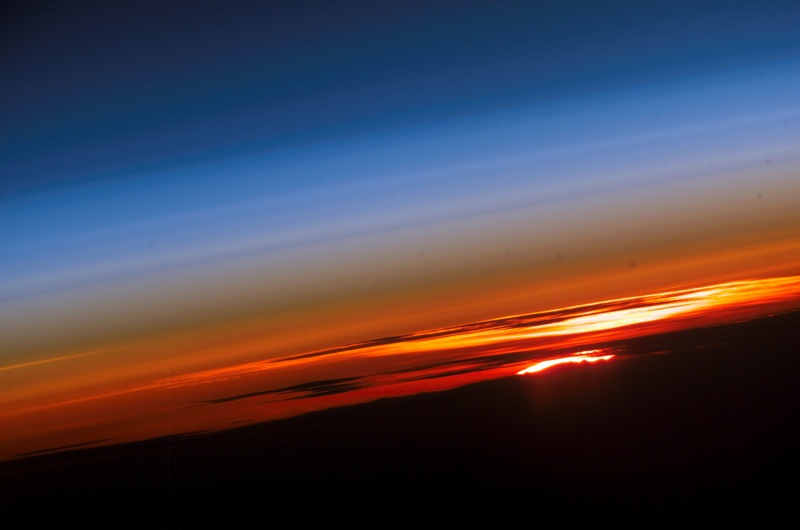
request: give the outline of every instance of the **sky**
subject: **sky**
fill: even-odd
[[[800,273],[800,6],[795,2],[401,2],[299,2],[172,3],[108,2],[13,4],[3,8],[0,42],[0,344],[0,416],[8,425],[29,411],[147,388],[158,382],[380,339],[565,308],[738,281],[794,276]],[[86,420],[84,408],[74,423],[28,435],[24,429],[0,457],[89,441],[82,435],[61,443]],[[307,379],[286,375],[269,382],[274,390],[304,383]],[[314,378],[352,377],[322,369]],[[101,439],[109,421],[91,431]]]

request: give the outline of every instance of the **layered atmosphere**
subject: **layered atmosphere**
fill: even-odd
[[[582,369],[670,351],[669,346],[630,347],[636,338],[745,321],[800,308],[800,6],[795,2],[462,2],[337,2],[171,4],[59,3],[11,7],[2,17],[0,123],[0,460],[8,461],[167,437],[195,436],[336,407],[449,389],[491,379],[546,376],[551,367]]]
[[[6,458],[33,456],[89,446],[117,444],[172,435],[192,435],[380,398],[447,389],[469,383],[498,377],[536,373],[558,364],[604,361],[620,357],[668,353],[666,348],[635,349],[625,344],[625,339],[752,318],[799,307],[800,276],[731,283],[585,305],[379,339],[282,357],[271,357],[269,343],[194,345],[194,355],[230,359],[235,353],[243,357],[247,353],[261,360],[196,371],[172,371],[177,364],[169,347],[155,342],[164,359],[122,381],[115,380],[120,369],[133,370],[127,362],[109,369],[97,369],[98,358],[114,352],[100,349],[3,367],[5,372],[40,373],[41,386],[7,385],[4,400],[12,405],[0,417],[7,429],[2,442]],[[70,379],[43,375],[54,371],[49,363],[59,363],[76,371]]]

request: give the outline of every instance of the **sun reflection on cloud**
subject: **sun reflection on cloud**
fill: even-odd
[[[577,352],[569,356],[561,357],[540,361],[518,372],[517,375],[522,375],[541,372],[557,365],[573,363],[585,363],[583,362],[593,363],[599,361],[607,361],[615,357],[615,354],[599,355],[596,354],[605,350],[584,350],[586,351]]]

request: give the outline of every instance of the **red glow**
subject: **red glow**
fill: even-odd
[[[448,389],[482,380],[539,372],[561,364],[606,361],[624,353],[598,348],[600,344],[634,337],[747,319],[800,306],[800,276],[743,281],[682,289],[494,319],[388,337],[281,356],[271,355],[267,349],[257,361],[224,363],[216,368],[173,371],[170,358],[151,365],[128,365],[120,351],[113,348],[75,351],[0,367],[0,422],[5,428],[0,435],[0,460],[79,445],[120,443],[177,433],[225,429],[231,426],[288,417],[315,410],[395,396]],[[93,370],[102,360],[117,362],[111,369],[122,373],[136,369],[123,385],[107,383],[101,375],[115,372]],[[71,366],[74,374],[66,378],[56,368]],[[34,373],[51,376],[35,385]]]

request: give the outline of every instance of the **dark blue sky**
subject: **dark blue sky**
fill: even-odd
[[[0,191],[7,194],[237,153],[255,151],[499,107],[680,77],[706,71],[797,56],[800,49],[800,3],[793,1],[739,2],[593,2],[583,1],[491,2],[200,2],[174,3],[112,2],[40,2],[3,8],[0,42],[2,53],[0,96]]]

